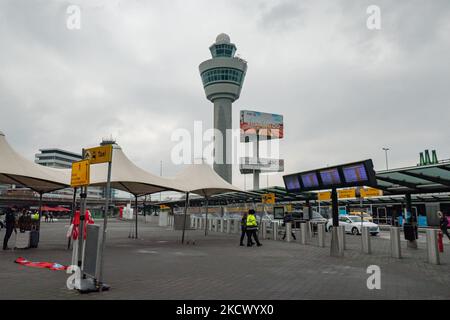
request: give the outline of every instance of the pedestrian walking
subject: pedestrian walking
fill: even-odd
[[[11,236],[13,231],[17,234],[17,232],[15,224],[15,209],[9,209],[8,207],[7,212],[5,218],[5,222],[6,232],[3,243],[3,250],[9,250],[8,246],[8,242]]]
[[[438,211],[438,215],[440,219],[440,228],[443,234],[445,234],[448,238],[450,241],[450,236],[448,232],[448,220],[446,216],[442,211]]]
[[[248,214],[247,213],[243,213],[241,220],[241,233],[240,242],[240,246],[244,246],[244,239],[247,234],[247,218]],[[251,240],[250,238],[250,242],[253,244]]]
[[[247,242],[247,246],[249,247],[253,246],[252,240],[252,236],[253,237],[258,247],[263,245],[259,242],[259,240],[257,234],[258,227],[257,222],[255,215],[255,210],[251,209],[250,209],[248,213],[246,222]]]

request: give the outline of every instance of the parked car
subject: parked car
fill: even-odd
[[[373,222],[373,217],[369,214],[365,212],[362,212],[363,218],[364,221]],[[347,215],[352,216],[356,216],[361,217],[361,212],[351,212]]]
[[[328,221],[328,219],[324,218],[321,214],[315,211],[312,211],[312,218],[310,220],[311,223],[315,226],[320,223],[322,223],[326,224]]]
[[[361,226],[369,227],[369,232],[373,235],[377,235],[380,231],[379,226],[373,222],[363,221],[361,224],[361,219],[359,216],[343,215],[339,215],[339,226],[344,226],[346,233],[352,233],[353,235],[357,235],[362,233]],[[326,230],[331,231],[333,224],[332,219],[329,219],[326,225]]]

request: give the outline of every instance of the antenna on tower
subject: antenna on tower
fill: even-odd
[[[112,133],[109,137],[104,137],[102,138],[102,142],[99,144],[102,146],[116,144],[116,140],[112,137]]]

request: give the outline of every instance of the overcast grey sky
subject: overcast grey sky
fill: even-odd
[[[112,135],[136,164],[154,173],[159,174],[160,159],[164,162],[164,175],[175,174],[180,168],[170,163],[171,133],[178,128],[193,129],[194,120],[204,121],[205,128],[212,127],[213,105],[206,100],[198,71],[198,64],[210,57],[209,48],[218,33],[226,32],[237,46],[239,55],[248,61],[248,69],[240,99],[233,104],[233,127],[239,128],[239,110],[245,109],[284,114],[286,138],[281,141],[281,157],[285,159],[285,173],[368,158],[373,158],[377,170],[385,168],[383,145],[391,148],[389,155],[390,167],[415,165],[423,148],[436,149],[440,159],[450,159],[450,35],[450,0],[383,1],[379,0],[309,1],[291,0],[213,1],[209,0],[159,1],[127,0],[43,1],[1,0],[0,5],[0,127],[13,147],[31,160],[39,148],[54,147],[77,151],[83,147],[96,145],[104,137]],[[72,4],[81,6],[81,30],[66,29],[67,7]],[[366,9],[370,4],[381,7],[381,30],[368,30]],[[235,166],[233,182],[243,188],[243,179]],[[270,184],[282,184],[281,175],[270,176]],[[261,178],[261,186],[266,186],[266,178]]]

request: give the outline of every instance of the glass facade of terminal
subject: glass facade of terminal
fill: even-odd
[[[203,83],[205,87],[210,84],[217,82],[229,82],[234,83],[241,86],[243,79],[243,73],[241,70],[230,68],[213,68],[215,69],[210,69],[206,71],[201,75]]]
[[[211,53],[213,57],[233,57],[236,50],[236,48],[234,45],[230,44],[218,44],[211,47]]]

